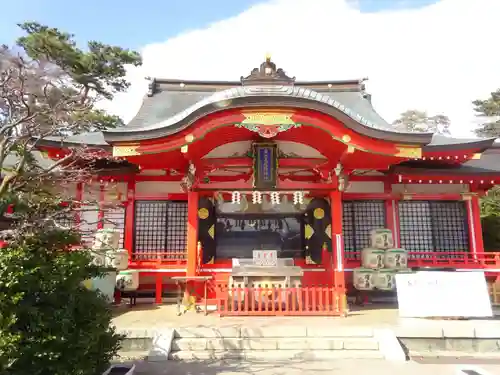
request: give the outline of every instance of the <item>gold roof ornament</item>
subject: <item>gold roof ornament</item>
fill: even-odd
[[[251,72],[247,77],[241,77],[241,81],[242,85],[253,85],[257,86],[262,85],[293,85],[295,81],[295,77],[290,77],[285,73],[283,69],[277,68],[275,63],[273,63],[271,59],[271,55],[267,52],[265,61],[261,64],[259,68],[254,68]]]

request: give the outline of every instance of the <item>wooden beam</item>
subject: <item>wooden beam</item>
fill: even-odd
[[[277,188],[272,190],[301,190],[315,190],[330,191],[336,189],[336,185],[332,183],[320,183],[296,181],[291,181],[287,179],[283,181],[279,181]],[[254,190],[251,181],[236,181],[229,183],[201,183],[197,184],[194,188],[198,191],[203,190],[222,190],[226,191],[249,190]]]
[[[213,158],[201,159],[196,165],[205,169],[209,169],[227,167],[253,167],[253,158],[247,157],[239,157],[235,158]],[[299,168],[312,169],[325,164],[331,164],[328,159],[318,158],[279,158],[279,167],[288,168]]]

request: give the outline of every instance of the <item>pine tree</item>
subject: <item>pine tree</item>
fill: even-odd
[[[89,131],[119,126],[122,120],[94,107],[101,98],[111,99],[116,92],[124,91],[129,85],[125,78],[127,64],[141,65],[141,59],[138,53],[92,41],[85,50],[78,48],[72,35],[33,22],[19,25],[27,34],[18,40],[17,47],[0,46],[0,202],[0,218],[6,220],[7,207],[14,206],[14,218],[8,232],[8,246],[0,249],[0,369],[1,375],[93,375],[102,373],[118,350],[121,338],[110,325],[111,319],[110,307],[99,293],[87,290],[82,285],[82,281],[102,274],[104,270],[90,264],[90,257],[86,251],[71,251],[71,246],[79,242],[79,235],[71,228],[61,228],[60,219],[77,210],[82,202],[71,201],[61,193],[61,185],[86,181],[94,174],[96,160],[105,156],[105,151],[73,146],[58,162],[44,163],[38,150],[40,140],[56,136],[60,139]]]
[[[477,100],[473,101],[474,109],[478,117],[484,119],[484,123],[474,131],[479,137],[500,137],[500,88],[496,91],[491,93],[490,98],[483,100]]]

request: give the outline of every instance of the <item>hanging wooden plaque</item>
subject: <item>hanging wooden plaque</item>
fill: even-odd
[[[254,169],[254,188],[259,189],[272,189],[276,188],[277,182],[277,169],[278,165],[277,152],[277,145],[269,143],[257,143],[253,145]]]

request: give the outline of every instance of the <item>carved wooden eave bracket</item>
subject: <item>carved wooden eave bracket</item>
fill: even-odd
[[[243,86],[277,85],[293,85],[295,81],[295,77],[290,77],[285,73],[283,69],[275,67],[277,65],[273,63],[270,56],[266,56],[266,60],[261,64],[259,68],[253,69],[251,73],[246,77],[241,76],[241,82]]]

